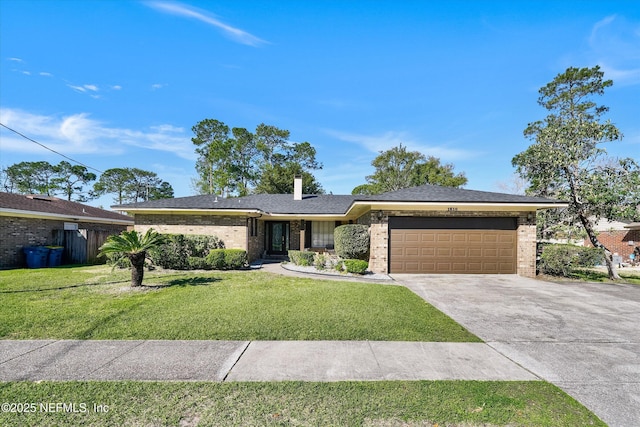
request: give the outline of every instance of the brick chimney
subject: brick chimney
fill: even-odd
[[[302,200],[303,196],[302,187],[302,176],[300,175],[295,175],[294,180],[294,200]]]

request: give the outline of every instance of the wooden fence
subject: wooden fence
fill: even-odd
[[[82,229],[78,230],[53,230],[53,244],[59,246],[64,246],[63,261],[66,264],[84,264],[88,263],[92,264],[98,262],[97,256],[99,247],[104,243],[108,236],[115,234],[113,231],[93,230]]]

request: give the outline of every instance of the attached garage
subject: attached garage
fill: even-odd
[[[389,260],[391,273],[467,274],[515,274],[517,267],[517,219],[510,217],[498,218],[466,217],[389,217]]]

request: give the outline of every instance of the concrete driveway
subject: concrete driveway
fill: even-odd
[[[538,376],[556,385],[583,404],[611,426],[625,426],[640,425],[640,286],[580,283],[551,283],[510,275],[393,275],[394,279],[404,285],[451,317],[488,343],[493,348]]]

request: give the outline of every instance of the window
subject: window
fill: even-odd
[[[259,219],[250,217],[248,219],[249,235],[253,237],[258,236],[258,220]]]
[[[331,221],[312,221],[312,247],[323,248],[333,248],[334,242],[334,236],[335,222]]]

